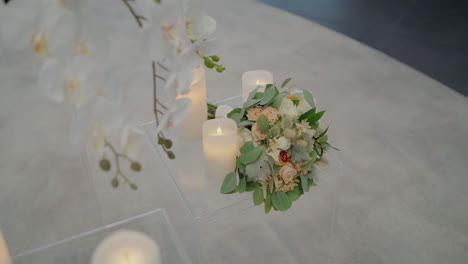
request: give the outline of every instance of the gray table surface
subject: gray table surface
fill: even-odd
[[[206,11],[218,20],[219,53],[228,69],[223,75],[211,71],[207,76],[209,99],[216,100],[241,94],[241,73],[253,69],[269,69],[278,81],[292,76],[298,88],[311,89],[322,108],[327,109],[324,122],[331,125],[330,138],[342,150],[338,155],[344,164],[343,173],[332,187],[323,186],[316,190],[328,190],[320,205],[313,205],[314,199],[304,199],[287,213],[274,213],[262,219],[269,228],[263,235],[270,234],[277,240],[264,239],[258,247],[287,248],[261,256],[255,245],[241,248],[244,241],[256,236],[254,231],[263,232],[264,227],[252,228],[247,223],[231,223],[226,236],[216,236],[216,230],[202,229],[211,234],[204,237],[223,240],[225,251],[207,250],[213,263],[280,263],[336,263],[466,263],[468,256],[468,100],[439,83],[391,58],[357,42],[297,16],[250,0],[207,0]],[[33,73],[38,66],[23,59],[24,53],[3,53],[0,47],[0,139],[0,226],[14,255],[85,231],[159,207],[164,207],[189,250],[196,252],[190,217],[160,161],[156,160],[149,148],[142,152],[144,171],[136,179],[141,188],[136,192],[123,188],[116,190],[109,187],[109,177],[99,172],[93,158],[90,163],[70,147],[68,133],[72,112],[68,106],[52,104],[39,94]],[[141,123],[152,119],[148,97],[151,90],[136,91],[136,96],[141,102]],[[244,214],[261,215],[261,209]],[[237,230],[249,230],[248,235]]]

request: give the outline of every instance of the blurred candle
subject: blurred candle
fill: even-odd
[[[0,264],[11,264],[11,261],[8,249],[2,233],[0,229]]]
[[[180,99],[185,97],[191,99],[192,101],[191,107],[187,115],[178,127],[179,133],[183,138],[190,139],[200,139],[202,136],[202,128],[203,124],[207,119],[207,111],[206,86],[205,73],[203,67],[195,67],[194,74],[194,78],[191,85],[189,94],[179,96]]]
[[[236,163],[236,158],[238,151],[237,126],[234,120],[227,118],[217,118],[205,122],[203,126],[203,146],[205,158],[205,165],[206,173],[212,178],[223,179],[229,173],[235,171]]]
[[[160,249],[157,243],[145,234],[136,231],[120,230],[110,235],[101,242],[93,253],[91,264],[161,264]]]
[[[243,73],[242,78],[242,93],[243,101],[244,103],[247,99],[251,91],[252,91],[259,86],[265,86],[266,84],[273,83],[273,77],[271,73],[267,71],[263,70],[257,70],[253,71],[250,71]],[[265,89],[260,87],[259,92],[261,92]]]

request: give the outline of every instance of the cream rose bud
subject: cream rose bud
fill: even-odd
[[[286,128],[283,132],[283,134],[286,138],[290,138],[290,139],[295,137],[296,135],[296,131],[294,129],[290,128]]]
[[[219,106],[218,106],[215,113],[215,117],[218,118],[227,118],[227,114],[233,110],[234,109],[230,106],[226,105],[221,105]]]
[[[296,143],[297,145],[302,147],[305,148],[308,146],[308,142],[306,140],[302,139],[298,139],[297,141],[296,139]]]
[[[291,182],[298,173],[298,172],[294,166],[290,163],[285,164],[287,165],[282,166],[279,172],[280,177],[282,178],[285,183],[287,183]]]
[[[254,140],[257,141],[264,140],[267,136],[267,135],[260,131],[260,130],[257,125],[257,123],[254,123],[252,127],[251,132]]]
[[[289,139],[283,136],[281,137],[277,140],[278,144],[278,147],[283,150],[288,150],[290,148],[291,142]]]
[[[249,110],[248,111],[247,116],[248,120],[255,121],[257,121],[258,117],[262,114],[264,108],[256,106],[258,107],[252,108]]]
[[[280,115],[285,115],[291,117],[296,117],[297,115],[297,111],[296,107],[293,102],[293,101],[287,98],[283,98],[280,105],[279,110]]]
[[[262,113],[268,118],[270,124],[274,124],[278,119],[278,112],[275,108],[271,107],[266,107],[263,111]]]

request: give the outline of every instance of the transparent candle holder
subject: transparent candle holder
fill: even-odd
[[[91,258],[95,249],[103,239],[118,230],[126,230],[137,231],[145,234],[157,242],[159,245],[161,253],[161,264],[188,264],[192,262],[187,255],[179,240],[178,236],[173,228],[169,219],[164,209],[158,209],[138,216],[137,216],[87,232],[72,237],[43,247],[26,252],[13,257],[13,263],[18,264],[87,264],[91,262]]]
[[[161,160],[164,164],[168,171],[169,176],[175,185],[184,202],[195,221],[211,221],[215,218],[222,218],[227,216],[254,206],[251,192],[228,194],[221,194],[220,189],[225,175],[220,175],[216,179],[206,174],[204,163],[204,156],[202,140],[189,140],[181,137],[174,133],[170,135],[174,143],[172,149],[176,156],[174,160],[169,159],[166,154],[157,141],[157,135],[155,134],[156,126],[154,121],[142,125],[154,151],[156,158]],[[342,167],[341,163],[336,156],[328,153],[327,157],[330,161],[330,165],[324,168],[318,168],[319,175],[326,172],[331,174],[335,173],[335,168]],[[215,102],[219,105],[224,104],[235,108],[242,105],[242,99],[240,95]]]

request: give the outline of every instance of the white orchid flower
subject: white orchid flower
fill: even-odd
[[[56,0],[37,0],[33,1],[17,0],[11,2],[3,8],[0,18],[1,25],[0,36],[2,42],[6,48],[21,50],[29,50],[40,59],[53,58],[64,58],[71,55],[72,48],[76,35],[76,27],[77,23],[75,14],[72,10],[68,8],[64,1]]]

